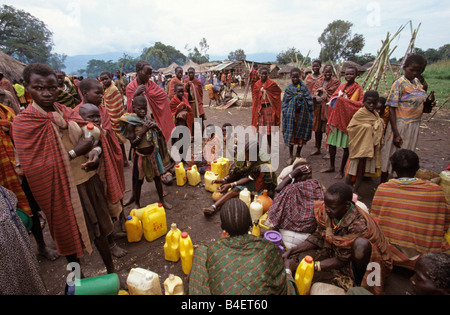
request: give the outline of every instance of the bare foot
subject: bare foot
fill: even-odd
[[[55,261],[59,256],[57,252],[57,251],[54,250],[46,246],[42,248],[40,248],[38,249],[38,253],[47,259],[51,261]]]
[[[323,169],[319,171],[322,173],[331,173],[335,172],[335,168],[327,168],[329,169]]]
[[[286,162],[287,165],[292,165],[293,162],[293,158],[289,158]]]
[[[321,154],[321,150],[320,149],[316,149],[312,154],[311,152],[311,156],[313,156],[320,155]]]
[[[135,200],[134,196],[133,196],[131,197],[130,198],[130,199],[126,201],[124,201],[124,207],[131,205]]]
[[[324,159],[330,159],[330,157],[329,153],[327,153],[323,156],[321,157]]]
[[[164,208],[168,210],[171,210],[173,207],[171,204],[166,201],[162,202]]]
[[[128,252],[124,249],[120,247],[115,243],[112,247],[110,247],[111,254],[115,257],[120,258],[124,257],[127,253]]]
[[[333,178],[337,179],[341,179],[344,178],[344,174],[341,172],[340,172]]]

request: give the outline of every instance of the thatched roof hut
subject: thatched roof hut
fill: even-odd
[[[4,77],[8,79],[11,83],[15,80],[19,81],[22,77],[22,75],[23,71],[26,66],[27,65],[6,54],[1,51],[0,52],[0,72],[3,73]]]
[[[194,62],[190,59],[186,64],[182,66],[183,70],[183,73],[186,73],[190,67],[194,68],[196,73],[199,72],[200,72],[200,65]]]
[[[348,67],[352,66],[357,68],[358,69],[358,73],[359,75],[363,74],[366,70],[367,69],[357,63],[350,61],[346,61],[344,62],[343,63],[340,71],[342,76],[343,75],[344,75],[347,68]],[[340,66],[336,65],[334,66],[337,68]]]
[[[171,74],[174,75],[175,71],[175,70],[178,66],[178,64],[174,62],[167,66],[169,67],[163,68],[158,69],[159,74],[160,73],[164,73],[162,74],[167,75]]]

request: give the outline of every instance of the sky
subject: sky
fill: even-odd
[[[11,1],[4,0],[3,3],[28,12],[43,21],[53,33],[54,52],[70,56],[116,52],[129,52],[140,53],[144,47],[150,47],[157,41],[173,46],[184,54],[189,54],[185,47],[192,48],[198,46],[201,39],[205,37],[209,45],[208,55],[227,56],[229,52],[242,48],[246,54],[265,53],[277,54],[291,47],[297,48],[305,56],[310,50],[310,57],[315,58],[319,56],[320,46],[317,39],[330,22],[340,19],[353,23],[352,33],[362,34],[365,38],[365,46],[361,52],[376,54],[388,32],[394,34],[400,26],[408,24],[391,46],[398,46],[392,56],[400,58],[404,55],[411,39],[410,20],[414,29],[421,23],[415,46],[425,50],[429,48],[438,48],[450,42],[448,31],[450,27],[450,1],[421,0],[397,1],[387,0],[377,1],[345,0],[340,1],[322,0],[315,1],[295,0],[259,0],[255,1],[229,0],[224,1],[204,0],[187,1],[173,0],[168,1],[154,0],[88,0],[66,1],[57,0]]]

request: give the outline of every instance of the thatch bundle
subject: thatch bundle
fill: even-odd
[[[4,77],[8,79],[11,83],[15,80],[19,81],[22,77],[22,75],[23,71],[26,66],[25,64],[6,54],[1,51],[0,52],[0,72],[4,74]]]

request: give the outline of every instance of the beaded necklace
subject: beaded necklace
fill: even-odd
[[[341,225],[341,224],[354,207],[353,203],[352,203],[349,208],[349,209],[343,217],[339,220],[338,220],[335,218],[333,218],[332,223],[333,229],[333,233],[336,235],[342,230]]]

